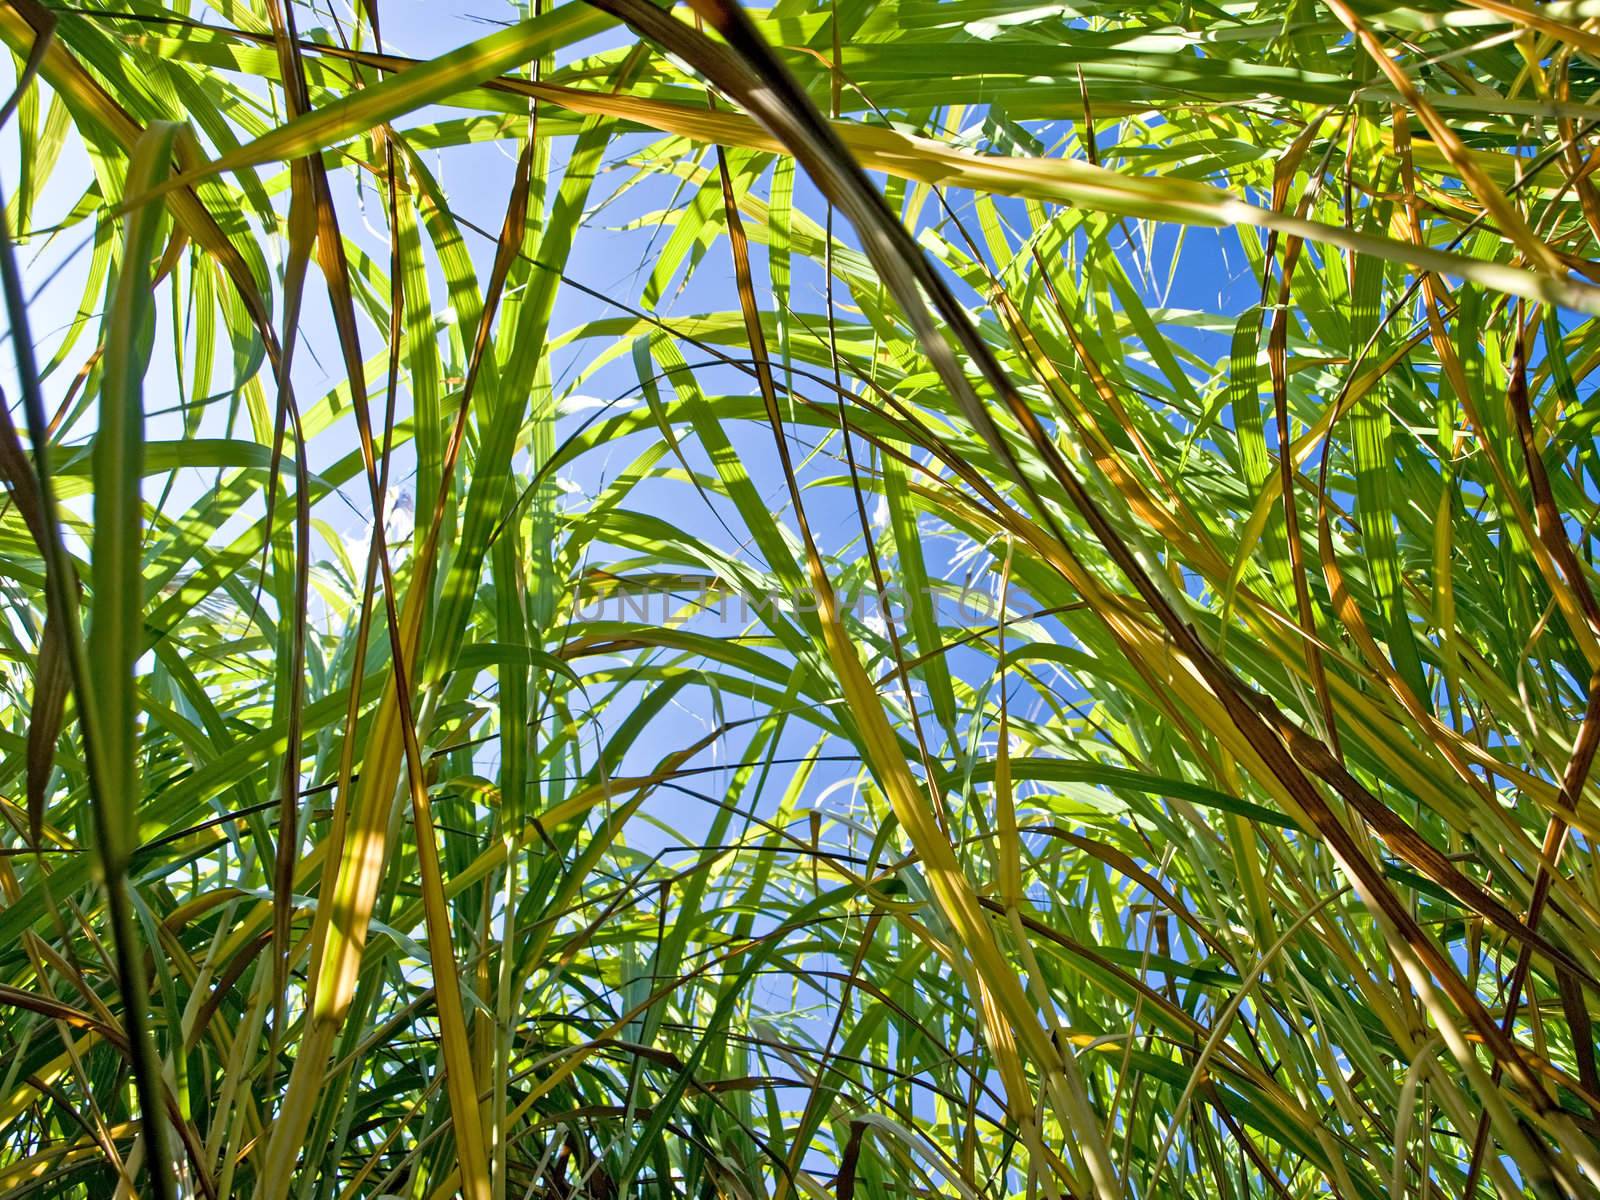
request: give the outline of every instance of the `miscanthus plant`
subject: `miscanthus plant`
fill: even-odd
[[[0,128],[6,342],[0,442],[0,1197],[985,1197],[1431,1197],[1600,1195],[1600,880],[1596,880],[1600,465],[1590,375],[1600,363],[1600,10],[1582,0],[1031,3],[1024,0],[698,0],[477,4],[466,23],[423,4],[10,0],[0,17],[14,69]]]

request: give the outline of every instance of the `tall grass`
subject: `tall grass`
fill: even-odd
[[[689,0],[591,0],[480,12],[476,27],[393,3],[11,1],[0,13],[16,88],[4,110],[4,294],[9,323],[0,520],[0,1196],[406,1197],[1415,1197],[1600,1195],[1600,888],[1593,760],[1600,743],[1599,458],[1589,376],[1600,365],[1599,16],[1577,1],[1027,4],[1001,0]]]

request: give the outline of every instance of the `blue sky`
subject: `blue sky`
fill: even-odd
[[[591,197],[592,213],[574,247],[567,269],[575,281],[636,307],[667,231],[645,220],[655,209],[692,202],[693,192],[662,178],[631,188],[618,200],[611,193],[634,173],[625,158],[650,140],[640,135],[614,141]],[[1130,243],[1150,228],[1128,221],[1109,235],[1129,245],[1126,257],[1149,302],[1163,301],[1172,309],[1235,313],[1254,301],[1256,285],[1229,233],[1161,229],[1153,246]],[[510,5],[485,5],[481,0],[444,4],[389,0],[382,7],[386,47],[394,53],[430,57],[485,34],[516,15]],[[484,230],[498,232],[515,165],[515,144],[508,141],[450,148],[427,155],[457,216]],[[78,303],[89,258],[85,225],[24,256],[26,278],[39,294],[31,315],[44,358]],[[312,271],[294,376],[302,406],[343,381],[343,368],[318,277]],[[633,496],[634,505],[658,502],[683,529],[731,551],[752,553],[739,542],[737,514],[728,505],[714,512],[680,483],[644,484]],[[666,319],[737,306],[727,241],[718,239],[685,285],[674,279],[657,310]],[[334,176],[344,233],[382,264],[388,256],[381,196],[341,171]],[[152,417],[150,437],[181,437],[181,418],[161,397],[177,395],[176,380],[169,353],[171,311],[164,305],[146,403]],[[837,548],[860,538],[857,516],[848,488],[811,489],[806,494],[807,512],[820,543]],[[631,755],[626,769],[649,767],[656,757],[702,735],[712,724],[710,712],[680,704]],[[776,512],[789,505],[768,431],[754,424],[734,435],[748,469]],[[585,457],[568,475],[567,484],[592,494],[655,437],[644,433]],[[332,529],[356,544],[372,516],[365,486],[359,478],[317,509]],[[89,178],[87,165],[71,146],[36,209],[54,215],[70,207]],[[635,371],[626,354],[582,383],[582,396],[637,405]],[[562,288],[551,329],[558,333],[618,310],[573,288]],[[651,811],[693,838],[710,814],[681,795],[662,794]],[[824,283],[815,265],[796,259],[792,302],[797,311],[816,313],[824,308]],[[698,372],[707,394],[751,394],[750,378],[726,367]],[[592,340],[559,353],[553,363],[558,396],[597,347]],[[167,503],[174,512],[212,484],[211,473],[187,470],[172,482]],[[1227,354],[1228,318],[1192,332],[1193,345],[1214,359]],[[312,470],[354,448],[354,426],[346,420],[343,432],[317,441]],[[67,365],[48,382],[47,401],[58,401],[92,340],[86,336]],[[797,180],[796,205],[821,221],[825,205],[803,176]],[[492,240],[465,233],[481,278],[486,278],[494,250]],[[395,454],[395,485],[413,488],[409,446]],[[229,405],[212,405],[202,432],[221,435]],[[8,132],[0,168],[0,179],[15,178],[15,141]],[[384,332],[363,321],[363,351],[370,356],[381,348]],[[850,772],[823,767],[813,779],[819,795]],[[956,652],[951,659],[957,670],[988,670],[984,657]],[[564,53],[563,61],[622,39],[620,31]],[[758,237],[752,247],[757,281],[768,278],[765,250]],[[929,201],[919,208],[921,225],[942,224],[939,206]],[[405,123],[418,124],[455,114],[440,107],[416,114]],[[318,15],[300,10],[301,35],[313,37]],[[810,741],[797,735],[779,753],[807,753]],[[563,424],[569,430],[592,411],[578,404]],[[953,540],[930,542],[931,552],[948,556],[957,548]],[[1067,125],[1036,130],[1047,143],[1064,136]],[[431,282],[436,305],[442,303],[444,282],[434,267]],[[1000,201],[1001,214],[1021,218],[1021,203]],[[482,769],[492,772],[496,755],[492,743],[483,752]],[[1114,148],[1114,133],[1102,127],[1098,137],[1103,150]],[[559,165],[571,139],[560,138],[551,152]],[[947,200],[961,215],[969,198],[953,192]],[[687,452],[698,470],[707,462],[690,442]],[[640,846],[656,849],[654,836],[640,828]],[[80,440],[93,425],[80,422],[68,439]],[[854,235],[841,220],[835,230],[849,245]],[[812,446],[796,438],[793,449],[800,459]],[[835,300],[847,306],[849,297],[841,284]],[[1173,259],[1178,237],[1184,237],[1183,255]]]

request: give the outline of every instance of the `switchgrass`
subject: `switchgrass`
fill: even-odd
[[[1599,18],[1582,2],[1030,5],[1001,0],[781,0],[772,8],[593,0],[488,13],[459,49],[402,57],[445,17],[392,4],[10,2],[0,13],[17,87],[5,109],[3,282],[13,365],[0,421],[0,819],[0,1196],[406,1197],[1411,1197],[1600,1195],[1600,883],[1595,872],[1600,625],[1594,566],[1600,471],[1589,376],[1600,364]]]

